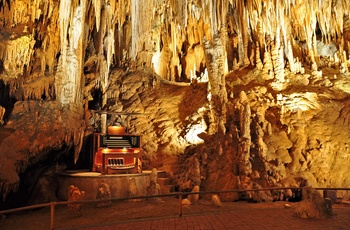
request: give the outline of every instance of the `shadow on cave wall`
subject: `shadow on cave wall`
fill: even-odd
[[[53,202],[58,200],[56,194],[58,187],[56,176],[56,173],[65,170],[89,170],[91,166],[90,149],[90,139],[93,136],[89,136],[85,139],[82,150],[76,163],[74,163],[74,148],[70,148],[69,146],[62,146],[62,148],[58,150],[52,150],[48,153],[42,153],[45,157],[41,159],[39,155],[34,159],[32,159],[32,163],[23,173],[19,174],[20,182],[17,192],[11,192],[7,195],[6,200],[0,199],[0,210],[15,208],[31,205]],[[35,159],[39,159],[41,160],[35,163]]]
[[[0,106],[4,107],[5,109],[5,113],[3,118],[4,122],[5,124],[12,111],[17,100],[14,98],[10,97],[10,86],[5,84],[3,80],[0,80]]]

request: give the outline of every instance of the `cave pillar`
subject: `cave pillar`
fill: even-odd
[[[306,149],[308,139],[307,134],[305,129],[307,125],[302,109],[298,109],[297,113],[298,115],[294,122],[290,125],[292,129],[292,131],[289,136],[289,137],[293,144],[293,146],[290,151],[291,157],[292,157],[292,161],[289,166],[289,170],[292,172],[301,170],[302,167],[306,160],[305,156],[304,155],[305,147]]]
[[[211,123],[209,127],[209,134],[213,134],[218,133],[224,134],[226,130],[225,131],[226,117],[226,111],[227,93],[225,83],[225,59],[226,61],[225,49],[220,36],[216,35],[211,43],[210,41],[204,39],[205,56],[208,72],[209,83],[208,84],[208,98],[210,106]]]
[[[245,98],[245,95],[243,91],[240,96],[241,102],[240,109],[239,107],[240,115],[240,141],[238,147],[238,155],[239,153],[238,162],[239,174],[242,175],[247,175],[251,174],[252,170],[250,159],[251,134],[250,130],[251,122],[251,109],[249,103],[246,101],[242,101],[242,98]]]

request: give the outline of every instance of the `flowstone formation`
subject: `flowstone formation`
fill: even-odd
[[[344,92],[342,88],[336,88],[340,81],[350,82],[346,76],[330,79],[332,85],[327,88],[322,87],[324,80],[316,80],[314,76],[309,76],[311,83],[298,85],[294,84],[289,86],[284,90],[277,92],[264,84],[257,74],[255,69],[243,76],[234,73],[226,78],[227,83],[232,91],[233,96],[226,105],[228,111],[225,137],[204,135],[203,133],[199,135],[205,143],[189,148],[187,152],[191,157],[182,158],[175,174],[182,183],[190,180],[195,184],[199,180],[192,163],[195,157],[199,163],[202,189],[207,190],[257,189],[263,187],[298,187],[306,184],[318,187],[348,187],[347,170],[340,169],[349,165],[349,154],[346,149],[348,145],[349,130],[343,128],[348,126],[349,107],[348,92]],[[255,198],[251,193],[239,194],[222,194],[224,200],[251,199],[258,201],[269,200],[264,193]],[[294,75],[285,77],[288,79]],[[269,191],[267,195],[271,197]]]
[[[346,175],[350,164],[349,135],[349,109],[350,1],[267,1],[257,0],[251,1],[229,0],[205,1],[187,0],[183,1],[127,0],[118,1],[100,0],[84,0],[36,1],[15,0],[0,2],[0,190],[4,200],[20,188],[34,188],[43,172],[36,172],[36,168],[43,170],[50,168],[51,172],[77,167],[85,159],[89,159],[88,137],[96,127],[121,122],[128,127],[128,132],[142,134],[143,163],[149,167],[167,171],[179,185],[189,184],[191,191],[195,185],[205,190],[241,189],[280,186],[299,186],[306,181],[311,186],[350,187],[350,181]],[[143,114],[139,116],[114,115],[97,117],[93,110]],[[254,197],[247,194],[225,194],[223,199],[236,200],[241,196]],[[265,200],[272,194],[261,194],[257,199]],[[55,187],[46,181],[37,186]]]

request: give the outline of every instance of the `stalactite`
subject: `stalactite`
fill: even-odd
[[[284,59],[283,46],[282,48],[276,40],[276,43],[272,45],[271,53],[271,57],[273,65],[273,67],[275,75],[275,83],[273,83],[275,89],[280,90],[282,89],[282,85],[285,81],[284,74]]]
[[[98,32],[100,28],[101,18],[101,14],[102,4],[101,0],[92,0],[95,13],[96,26],[97,32]]]
[[[85,18],[85,11],[86,1],[79,2],[81,3],[64,0],[60,2],[60,17],[59,17],[61,33],[60,37],[61,39],[61,53],[58,72],[56,76],[56,90],[58,97],[62,104],[80,103],[81,97],[81,90],[82,86],[81,84],[83,59],[82,40],[83,36],[82,34],[85,29],[85,23],[82,22]]]
[[[4,69],[10,74],[13,75],[10,77],[17,77],[23,74],[24,68],[25,66],[29,66],[31,58],[33,54],[34,50],[33,50],[35,42],[36,41],[32,38],[34,37],[30,35],[28,36],[23,36],[9,41],[6,47],[3,51],[2,57]]]
[[[89,74],[99,76],[91,80],[106,94],[103,98],[103,105],[113,95],[108,92],[111,66],[121,67],[120,63],[132,70],[138,67],[153,67],[149,57],[160,57],[153,64],[163,61],[160,68],[165,72],[162,82],[173,81],[172,84],[188,84],[181,81],[180,76],[184,74],[184,67],[180,64],[182,60],[200,56],[186,51],[205,48],[206,52],[205,62],[186,64],[193,66],[193,72],[208,70],[213,121],[218,126],[213,126],[213,132],[225,130],[226,111],[225,103],[227,99],[225,84],[226,62],[226,52],[233,52],[231,60],[235,62],[232,69],[237,69],[250,63],[249,56],[255,54],[256,67],[262,71],[264,80],[274,80],[276,84],[272,86],[279,90],[284,81],[284,63],[286,58],[292,73],[304,73],[304,65],[303,52],[297,52],[298,45],[293,41],[305,42],[305,52],[308,56],[308,64],[314,76],[322,77],[319,62],[325,60],[317,50],[317,45],[321,40],[326,43],[334,42],[339,48],[338,52],[331,57],[329,66],[337,68],[344,75],[348,75],[350,46],[349,40],[350,32],[350,1],[340,0],[327,1],[307,0],[265,1],[261,0],[243,1],[238,0],[168,1],[122,0],[116,1],[98,0],[22,1],[3,1],[0,14],[4,17],[0,24],[3,29],[1,35],[5,42],[0,45],[0,56],[2,64],[4,80],[21,76],[20,80],[9,83],[11,95],[17,94],[20,100],[39,100],[45,97],[54,99],[53,95],[57,94],[57,99],[65,105],[81,101],[81,93],[84,82],[83,63],[94,55],[93,69]],[[73,135],[69,132],[63,139],[68,142],[74,141],[77,153],[81,143],[79,131]],[[218,41],[217,35],[220,32],[236,39],[228,44],[226,38],[223,34]],[[92,44],[91,54],[86,54],[87,41]],[[242,146],[243,151],[248,152],[249,141]],[[41,74],[32,73],[39,69],[33,63],[41,66]],[[26,26],[23,31],[18,31],[22,25]],[[242,112],[250,109],[242,106]],[[233,46],[229,51],[227,44]],[[209,43],[202,42],[204,37]],[[230,25],[230,33],[226,32]],[[28,81],[22,83],[22,78]],[[248,118],[242,115],[243,120]]]
[[[131,55],[130,55],[133,60],[135,60],[137,55],[138,47],[138,42],[139,32],[138,28],[139,22],[139,5],[136,1],[132,1],[131,10],[132,8],[132,38],[131,51]]]
[[[241,3],[242,5],[241,1],[236,1],[236,5],[237,7],[234,11],[234,17],[236,24],[238,39],[238,60],[237,62],[239,66],[243,65],[244,55],[245,57],[244,50],[243,31],[241,23],[241,20],[239,16],[240,16],[243,10],[243,6],[242,8]]]
[[[74,146],[74,162],[75,164],[78,160],[82,147],[84,140],[85,133],[83,129],[78,129],[80,130],[74,130],[73,136],[74,136],[73,140]]]
[[[243,59],[243,64],[244,66],[248,66],[250,63],[249,56],[248,52],[250,51],[248,49],[250,36],[248,31],[249,29],[248,23],[248,19],[247,15],[248,13],[246,9],[244,7],[243,12],[242,27],[243,45],[243,52],[244,50]]]
[[[131,1],[132,16],[132,42],[131,55],[130,55],[133,60],[136,61],[138,52],[143,51],[144,51],[145,42],[146,42],[145,38],[147,37],[147,32],[148,34],[151,30],[152,26],[152,17],[150,17],[149,12],[153,12],[155,4],[158,2],[148,1],[143,0],[141,1]],[[139,64],[142,65],[142,63]]]
[[[209,10],[211,17],[210,16],[211,33],[212,35],[216,34],[216,31],[218,31],[218,27],[217,14],[216,4],[215,1],[210,1],[209,4]]]
[[[184,0],[182,1],[171,1],[172,7],[174,10],[176,14],[175,15],[178,23],[182,28],[186,28],[187,27],[188,17],[194,16],[195,18],[198,13],[193,9],[195,6],[194,4],[190,4],[192,3],[187,1],[189,0]]]

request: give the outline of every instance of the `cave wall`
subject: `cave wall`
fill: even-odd
[[[35,1],[15,0],[11,1],[0,1],[0,72],[0,133],[0,176],[2,194],[17,190],[19,179],[18,174],[25,173],[26,168],[51,152],[46,149],[73,148],[74,160],[78,159],[84,137],[88,136],[96,124],[88,105],[96,99],[94,92],[102,92],[95,108],[118,112],[140,112],[146,115],[128,118],[130,131],[142,134],[145,160],[170,172],[180,184],[191,180],[193,184],[201,182],[204,189],[224,189],[298,184],[295,178],[302,178],[315,186],[349,186],[345,170],[349,164],[348,138],[349,90],[348,76],[350,25],[350,3],[346,1],[245,1],[231,0],[209,1],[130,1],[85,0]],[[178,155],[184,155],[185,169],[180,164]],[[22,144],[14,146],[19,136]],[[46,121],[47,126],[36,121]],[[122,118],[112,117],[111,121]]]

